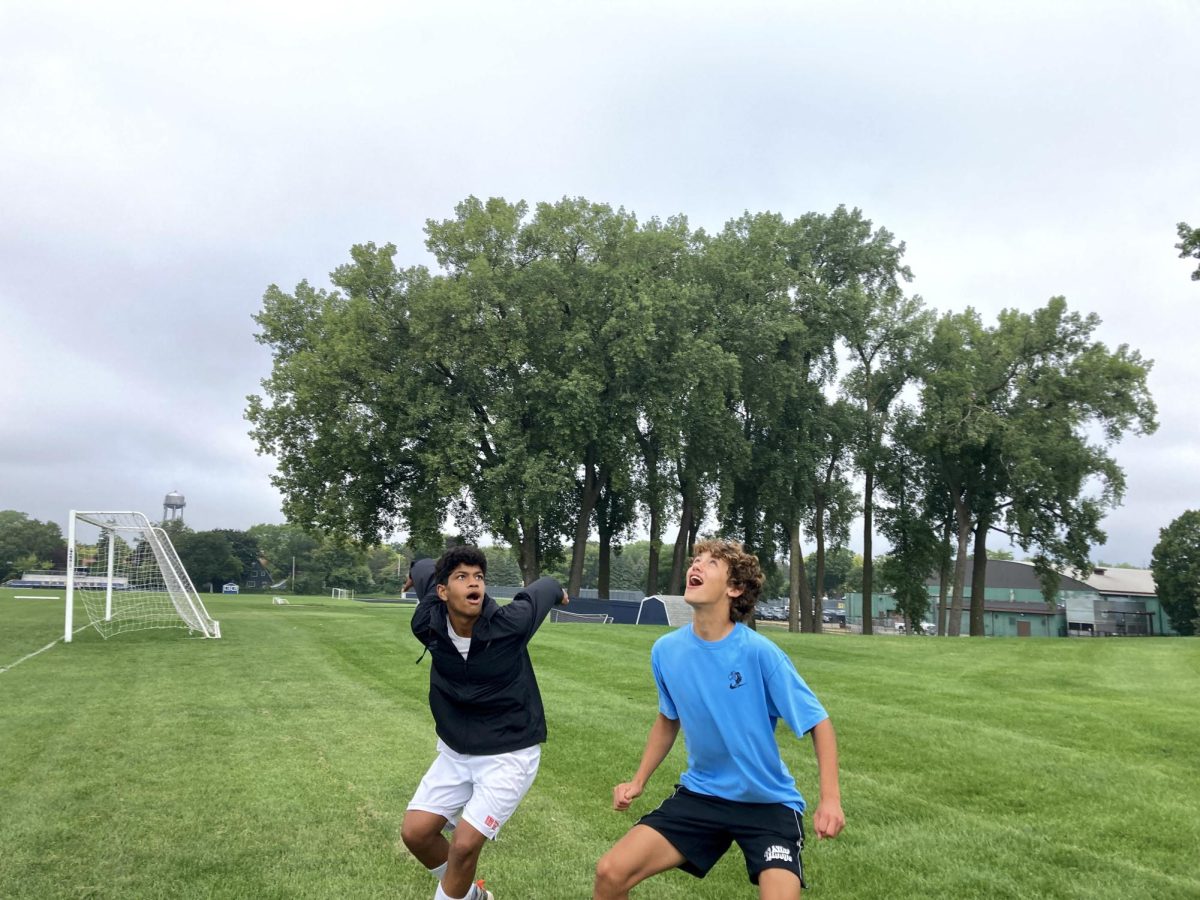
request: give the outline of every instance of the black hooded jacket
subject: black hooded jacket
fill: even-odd
[[[527,645],[553,605],[561,601],[563,589],[554,578],[544,577],[521,591],[504,607],[485,594],[481,612],[474,626],[468,657],[465,661],[450,639],[447,606],[437,595],[433,559],[416,561],[410,572],[419,601],[412,620],[412,633],[424,644],[432,659],[429,700],[438,736],[455,752],[473,755],[493,755],[527,748],[547,740],[544,710]]]

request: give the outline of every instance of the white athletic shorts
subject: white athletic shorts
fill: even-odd
[[[435,813],[454,823],[460,816],[488,839],[494,840],[500,828],[512,815],[532,784],[540,764],[541,746],[537,745],[508,753],[493,755],[469,755],[457,753],[439,739],[437,743],[438,755],[422,779],[407,809]]]

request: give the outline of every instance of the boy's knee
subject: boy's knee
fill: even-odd
[[[627,878],[627,874],[614,854],[610,851],[602,856],[596,864],[595,877],[595,883],[597,890],[604,889],[608,892],[618,891],[624,887]]]
[[[411,851],[421,843],[415,829],[406,821],[402,824],[401,831],[401,838],[405,846]]]
[[[450,853],[457,858],[464,859],[474,857],[478,857],[487,838],[471,829],[456,828],[450,839]]]
[[[435,833],[427,827],[410,817],[406,816],[402,823],[401,830],[401,838],[406,847],[411,851],[423,848],[431,839]]]

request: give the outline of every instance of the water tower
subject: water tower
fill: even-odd
[[[187,505],[183,495],[177,491],[172,491],[165,496],[163,508],[163,518],[164,522],[168,522],[177,519],[182,523],[183,515],[183,508]]]

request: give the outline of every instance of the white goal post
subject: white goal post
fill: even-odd
[[[354,599],[354,592],[352,589],[332,588],[331,591],[331,599]]]
[[[571,622],[582,623],[611,624],[613,621],[613,617],[607,614],[599,613],[585,614],[556,609],[550,609],[550,622]]]
[[[69,516],[67,558],[64,642],[72,641],[74,605],[77,599],[91,624],[105,639],[121,632],[153,628],[180,627],[210,638],[220,638],[219,623],[210,617],[166,532],[138,511],[71,511]]]

